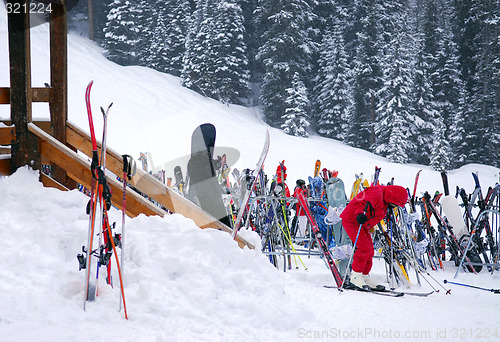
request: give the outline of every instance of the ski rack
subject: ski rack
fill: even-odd
[[[140,214],[165,216],[168,212],[179,213],[188,218],[192,219],[199,228],[212,228],[231,233],[232,229],[219,221],[194,204],[163,184],[152,176],[137,168],[136,175],[128,182],[136,191],[127,186],[126,197],[127,204],[126,213],[131,217],[135,217]],[[92,152],[91,138],[88,134],[70,122],[66,122],[66,137],[67,147],[47,133],[48,123],[41,122],[39,127],[33,123],[28,123],[28,130],[38,138],[41,156],[47,160],[65,169],[69,177],[87,188],[91,187],[92,178],[89,157]],[[109,148],[106,148],[106,164],[107,172],[106,177],[112,192],[118,194],[123,192],[123,184],[117,180],[115,175],[122,175],[123,161],[121,155]],[[41,173],[41,180],[45,186],[55,187],[61,190],[70,190],[49,177]],[[241,237],[237,237],[236,241],[240,247],[254,248],[253,244]],[[112,196],[112,205],[120,207],[123,200],[121,196]],[[154,204],[150,199],[156,201],[160,206]],[[98,143],[99,152],[102,146]]]
[[[492,275],[500,265],[498,251],[497,252],[496,260],[492,263],[480,263],[466,262],[465,259],[466,255],[472,244],[474,234],[476,233],[478,226],[481,222],[482,217],[486,214],[496,214],[500,219],[500,212],[497,210],[487,209],[482,212],[477,218],[473,228],[470,234],[470,238],[469,239],[462,258],[454,276],[454,280],[457,277],[461,267],[464,265],[477,266],[477,265],[484,266],[492,266]],[[497,241],[496,246],[499,246],[500,241]]]

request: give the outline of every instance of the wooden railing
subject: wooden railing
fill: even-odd
[[[41,157],[65,170],[70,178],[90,189],[92,181],[92,177],[90,169],[90,157],[92,153],[92,146],[90,136],[75,125],[67,122],[66,131],[66,138],[67,146],[54,139],[48,132],[50,125],[45,122],[28,123],[28,130],[38,138]],[[129,182],[130,185],[168,210],[182,215],[193,220],[195,224],[201,228],[215,228],[229,233],[233,230],[228,227],[176,192],[142,170],[138,168],[136,173]],[[140,214],[164,216],[168,213],[140,194],[127,187],[126,195],[127,207],[127,215],[134,217]],[[117,180],[115,176],[122,176],[122,156],[107,146],[106,151],[106,167],[107,171],[106,178],[114,194],[122,194],[123,190],[122,183]],[[44,175],[40,177],[44,184],[64,190],[64,186]],[[122,203],[122,195],[114,195],[111,200],[114,206],[121,209]],[[254,248],[254,246],[243,238],[237,237],[237,243],[242,247]]]

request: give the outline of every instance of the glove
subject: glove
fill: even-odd
[[[358,214],[357,218],[356,216],[356,221],[361,225],[367,222],[368,220],[367,216],[366,215],[361,213],[362,214]]]

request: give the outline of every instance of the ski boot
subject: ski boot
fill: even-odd
[[[385,286],[378,284],[368,275],[366,275],[362,274],[362,277],[365,283],[374,291],[383,291],[385,290]]]
[[[362,273],[352,271],[350,277],[350,285],[356,289],[364,290],[368,290],[368,292],[371,288],[365,281]]]

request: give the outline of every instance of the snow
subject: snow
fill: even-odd
[[[88,198],[78,191],[63,192],[43,187],[36,172],[24,167],[9,177],[0,177],[0,334],[2,342],[25,341],[238,341],[292,341],[342,339],[355,341],[408,340],[475,340],[483,336],[490,340],[500,340],[498,333],[500,304],[493,293],[458,286],[442,285],[453,290],[448,296],[441,286],[443,279],[452,280],[456,269],[450,262],[445,262],[445,271],[430,271],[429,282],[441,291],[426,298],[411,297],[391,298],[362,293],[342,292],[322,287],[334,283],[329,271],[318,257],[301,257],[307,271],[297,259],[298,269],[284,273],[275,269],[259,251],[238,248],[228,234],[213,230],[201,230],[189,219],[177,214],[163,218],[140,216],[126,221],[124,280],[129,321],[125,320],[119,309],[119,287],[112,288],[100,282],[98,300],[87,304],[87,312],[82,310],[84,273],[79,271],[76,256],[86,242],[88,221],[85,209]],[[418,192],[442,190],[440,175],[426,166],[393,164],[384,158],[346,146],[339,142],[312,135],[308,139],[289,136],[262,123],[258,109],[224,104],[205,98],[182,87],[178,78],[141,67],[122,67],[106,60],[97,45],[71,33],[69,39],[69,120],[88,131],[84,94],[86,85],[93,79],[92,100],[96,133],[102,129],[98,108],[114,103],[109,116],[108,143],[112,149],[139,158],[139,152],[150,152],[158,168],[167,167],[167,174],[179,160],[187,160],[192,130],[201,123],[213,122],[217,129],[217,146],[235,148],[240,159],[231,161],[239,169],[254,167],[263,144],[266,130],[270,131],[271,145],[265,168],[271,176],[280,161],[284,159],[288,170],[288,183],[292,188],[297,177],[305,179],[312,173],[316,159],[320,159],[325,167],[338,170],[348,192],[356,174],[363,172],[368,179],[376,166],[382,167],[381,180],[385,184],[394,176],[396,184],[413,188],[414,175],[422,168]],[[33,87],[49,81],[48,44],[48,26],[42,24],[32,30]],[[498,181],[499,169],[474,163],[449,172],[451,190],[458,184],[470,193],[475,185],[470,173],[478,171],[484,188]],[[7,35],[5,9],[0,5],[0,86],[9,86]],[[460,272],[456,281],[488,288],[500,288],[498,271],[493,276],[484,271],[477,275]],[[375,259],[372,275],[381,282],[385,281],[384,262]],[[35,104],[33,117],[48,118],[47,104]],[[432,288],[424,281],[418,286],[412,269],[413,291],[428,291]],[[121,231],[121,212],[113,208],[109,214]],[[240,234],[259,245],[257,234],[245,231]],[[9,118],[9,106],[0,106],[0,117]]]

